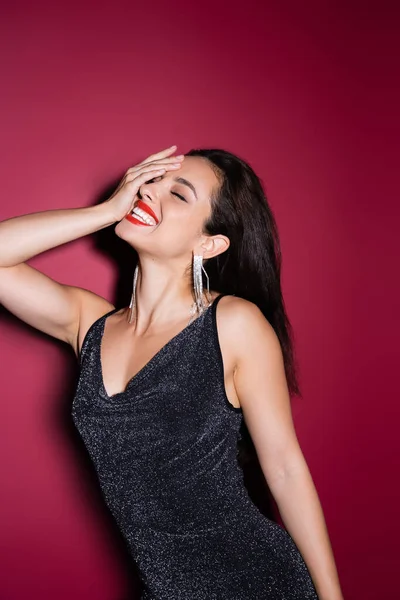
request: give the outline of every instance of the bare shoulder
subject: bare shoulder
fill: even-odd
[[[115,308],[113,304],[106,299],[91,291],[83,288],[70,286],[69,293],[74,296],[79,305],[79,326],[74,340],[71,341],[71,344],[77,357],[79,356],[82,344],[87,332],[92,324],[102,316]]]
[[[235,363],[237,363],[244,357],[259,352],[276,352],[281,353],[280,344],[275,331],[258,306],[254,303],[240,297],[230,295],[222,298],[219,303],[217,313],[217,321],[221,339],[226,341],[225,346],[231,348],[230,352],[234,355]]]

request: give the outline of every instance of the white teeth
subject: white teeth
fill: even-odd
[[[155,219],[153,218],[149,215],[143,210],[137,207],[135,207],[131,212],[131,214],[133,214],[137,217],[143,222],[144,222],[149,225],[155,225],[156,223]]]

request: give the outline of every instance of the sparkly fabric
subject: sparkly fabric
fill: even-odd
[[[104,387],[100,357],[100,349],[106,318],[118,309],[103,316],[92,324],[83,342],[80,363],[80,375],[72,409],[73,419],[95,466],[104,499],[124,535],[143,584],[141,600],[309,600],[317,597],[309,572],[295,543],[284,528],[264,516],[251,500],[243,483],[243,473],[237,462],[237,444],[243,413],[228,402],[224,386],[223,365],[216,324],[216,308],[221,294],[205,312],[174,337],[130,380],[124,392],[109,396]]]

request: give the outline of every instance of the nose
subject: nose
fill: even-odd
[[[154,202],[158,197],[157,187],[153,184],[149,186],[149,182],[146,182],[140,186],[138,192],[139,198],[142,199],[146,197],[147,198],[152,202]]]

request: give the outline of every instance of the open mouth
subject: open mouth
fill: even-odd
[[[139,200],[131,212],[127,216],[126,214],[126,219],[135,224],[147,226],[154,226],[159,222],[157,217],[149,206],[140,200]]]

